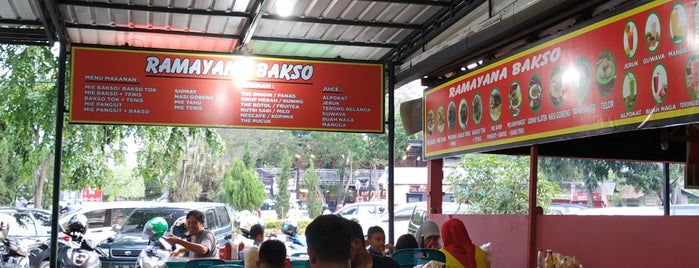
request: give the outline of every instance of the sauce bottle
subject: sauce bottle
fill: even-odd
[[[549,249],[548,249],[546,254],[544,268],[556,268],[556,261],[553,255],[553,251]]]

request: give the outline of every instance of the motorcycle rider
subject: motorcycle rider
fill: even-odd
[[[305,246],[300,240],[297,234],[298,228],[298,223],[295,221],[291,220],[287,220],[282,224],[281,229],[282,233],[288,236],[288,237],[293,244],[305,247]]]
[[[21,246],[15,241],[11,241],[8,237],[9,230],[10,226],[10,220],[4,222],[0,219],[0,267],[16,267],[18,268],[29,267],[29,261],[27,258],[29,254],[25,246]]]

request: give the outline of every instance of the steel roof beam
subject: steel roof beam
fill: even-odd
[[[4,37],[0,37],[0,44],[20,45],[35,46],[48,46],[52,45],[52,42],[50,42],[44,38],[45,39],[39,40],[19,40],[15,38],[13,38],[5,39]]]
[[[358,0],[360,1],[381,2],[395,3],[408,4],[422,5],[433,6],[444,6],[442,7],[450,6],[452,1],[446,0],[439,0],[441,1],[435,0]]]
[[[279,42],[307,43],[316,44],[339,45],[344,46],[372,47],[385,48],[396,48],[397,44],[392,44],[369,42],[364,42],[342,41],[325,40],[309,39],[287,38],[264,37],[258,36],[253,36],[252,40],[268,41]]]
[[[0,36],[17,36],[18,39],[23,39],[27,37],[42,37],[46,41],[46,37],[44,31],[41,29],[32,29],[10,28],[3,28],[0,32]]]
[[[166,13],[170,13],[192,15],[226,16],[227,17],[238,17],[247,18],[250,14],[243,12],[224,11],[216,10],[192,9],[186,8],[163,7],[159,6],[151,6],[135,5],[99,2],[90,2],[71,0],[59,0],[58,5],[91,7],[115,9],[130,10],[145,11]]]
[[[7,25],[29,26],[43,26],[43,24],[39,21],[22,20],[10,19],[4,19],[0,18],[0,24]]]
[[[159,29],[135,28],[119,26],[94,25],[82,24],[75,24],[70,23],[66,24],[67,29],[68,28],[86,29],[95,30],[106,30],[128,32],[156,33],[158,34],[181,35],[192,36],[209,37],[218,38],[235,39],[239,39],[241,35],[227,34],[217,34],[200,32],[184,31],[167,30]]]
[[[394,59],[399,62],[401,62],[426,44],[430,40],[436,37],[465,16],[482,4],[487,2],[489,0],[463,0],[454,2],[450,7],[442,8],[440,12],[436,14],[428,21],[424,24],[425,26],[423,31],[415,31],[398,45],[397,49],[391,53],[386,54],[383,59],[385,61],[389,59]]]
[[[321,24],[347,25],[352,26],[390,28],[413,29],[421,29],[423,25],[417,24],[406,24],[383,22],[359,21],[352,20],[330,19],[319,18],[305,17],[284,17],[277,15],[263,15],[262,19],[278,20],[296,22],[314,23]]]

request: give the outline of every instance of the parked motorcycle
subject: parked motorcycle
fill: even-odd
[[[8,238],[9,224],[0,222],[0,268],[26,268],[30,267],[29,265],[28,252],[26,248],[22,246],[20,246],[18,242]]]
[[[163,237],[168,230],[168,225],[166,220],[161,217],[154,217],[147,222],[144,227],[143,235],[149,239],[148,245],[142,250],[137,259],[136,268],[162,268],[167,267],[166,262],[171,252],[175,250],[176,246],[169,244]],[[177,219],[169,230],[170,234],[182,238],[188,238],[189,234],[186,228],[186,217],[184,216]]]
[[[68,225],[67,232],[60,235],[57,243],[58,247],[57,252],[57,267],[80,268],[92,268],[101,267],[100,257],[106,257],[108,256],[94,241],[84,238],[88,226],[87,219],[83,214],[76,214],[70,220]],[[40,260],[39,268],[48,268],[50,264],[49,261],[50,253],[48,245],[45,243],[38,248],[39,252],[33,252],[34,257]]]

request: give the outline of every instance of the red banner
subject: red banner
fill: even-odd
[[[697,50],[695,21],[699,21],[696,2],[692,1],[654,1],[593,24],[471,72],[425,92],[424,107],[425,159],[431,159],[453,154],[484,151],[568,138],[602,134],[659,125],[687,123],[699,120],[699,56]]]
[[[383,65],[377,64],[330,62],[208,54],[73,47],[72,56],[72,70],[70,123],[127,124],[290,129],[384,133],[384,122]]]
[[[82,191],[82,201],[83,203],[90,202],[102,202],[102,191],[99,189],[87,188],[83,188]]]

